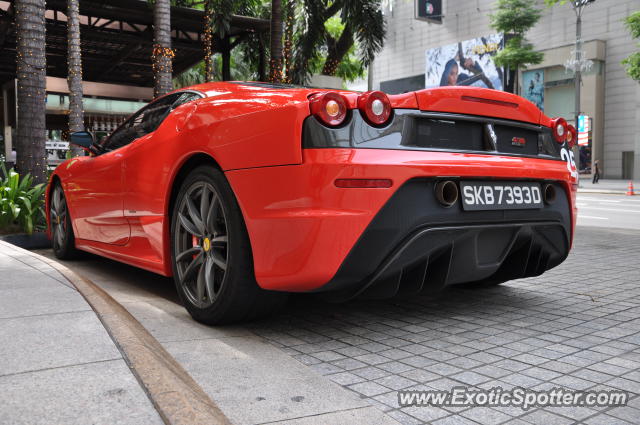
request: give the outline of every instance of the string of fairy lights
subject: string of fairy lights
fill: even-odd
[[[67,21],[69,35],[68,42],[67,68],[68,72],[67,78],[69,89],[69,106],[68,131],[62,134],[64,140],[68,140],[69,133],[84,130],[83,90],[82,85],[83,78],[80,37],[79,8],[79,0],[73,0],[68,2]],[[76,150],[75,154],[80,154],[81,150]],[[72,36],[73,33],[78,36]]]
[[[35,134],[40,133],[43,138],[46,134],[45,116],[46,80],[46,59],[44,43],[45,37],[45,9],[44,0],[29,2],[16,2],[14,11],[16,27],[16,62],[18,110],[17,135],[17,168],[22,172],[30,173],[37,182],[44,182],[46,178],[46,152],[44,144],[30,138]]]
[[[213,42],[213,17],[211,0],[205,0],[205,15],[204,19],[203,42],[205,65],[205,79],[207,82],[212,81],[214,77],[213,62],[212,56],[214,47]]]
[[[328,75],[335,75],[337,71],[338,65],[339,67],[340,61],[339,60],[331,59],[327,58],[326,62],[323,69],[325,74]]]
[[[282,80],[284,83],[291,84],[292,82],[293,56],[293,41],[294,27],[295,5],[295,0],[287,0],[285,8],[285,33],[283,50],[284,72]]]
[[[173,70],[173,60],[175,57],[175,53],[174,49],[154,43],[151,57],[152,61],[152,68],[155,82],[154,87],[154,95],[157,97],[171,90],[171,78]]]
[[[25,102],[18,102],[18,116],[22,118],[37,114],[32,105],[37,103],[44,109],[46,94],[46,85],[44,81],[46,74],[46,57],[44,44],[46,25],[44,0],[16,2],[15,10],[17,49],[17,79],[18,97],[24,99],[36,98],[37,102],[29,102],[28,108]],[[69,54],[67,58],[68,72],[67,78],[69,86],[75,89],[70,91],[69,126],[70,131],[80,131],[84,126],[84,110],[82,106],[82,68],[80,39],[68,39]],[[283,0],[284,28],[282,57],[275,63],[271,60],[270,65],[269,81],[291,83],[293,79],[294,59],[293,55],[296,18],[296,0]],[[206,81],[214,80],[214,16],[211,0],[205,0],[204,26],[202,39],[204,52]],[[170,47],[155,43],[152,49],[151,59],[156,90],[164,82],[157,79],[169,76],[170,83],[176,51]],[[21,155],[20,162],[33,164],[39,169],[46,165],[46,155],[45,150],[26,149]],[[69,26],[73,25],[78,26],[73,30],[79,34],[78,1],[69,2],[68,15],[72,16],[68,21]],[[42,126],[42,132],[46,137],[46,127],[44,123],[29,122],[27,127],[18,126],[18,142],[33,133],[27,129],[37,125]],[[324,65],[325,72],[333,75],[336,71],[340,61],[331,60]],[[72,5],[76,8],[76,20],[73,19]],[[73,105],[79,101],[79,107]],[[32,81],[39,81],[33,86]]]

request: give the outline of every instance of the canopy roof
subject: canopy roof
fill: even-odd
[[[83,77],[86,81],[102,82],[149,87],[154,85],[151,58],[153,39],[153,16],[152,9],[145,0],[80,0]],[[202,35],[204,12],[196,9],[171,7],[172,46],[175,51],[174,74],[180,73],[203,59]],[[66,0],[46,0],[47,76],[67,78],[67,51]],[[15,56],[16,40],[12,1],[0,1],[0,83],[14,79],[16,72],[16,61]],[[254,32],[264,32],[269,30],[269,21],[261,19],[236,15],[232,17],[230,30],[226,37],[235,37]],[[229,46],[228,41],[214,40],[214,49],[220,53],[220,46]]]

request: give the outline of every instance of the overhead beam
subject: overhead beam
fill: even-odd
[[[122,20],[125,16],[127,22],[136,24],[153,25],[153,17],[148,3],[144,0],[111,0],[107,2],[96,0],[82,0],[80,4],[80,15],[96,17],[105,19]],[[171,28],[194,32],[201,32],[204,19],[204,11],[196,9],[179,7],[171,7],[171,13],[172,17]],[[236,15],[232,15],[231,26],[241,29],[262,32],[270,31],[270,20]],[[47,0],[47,9],[64,12],[66,11],[66,0]]]
[[[109,60],[110,65],[107,65],[102,72],[97,75],[94,80],[97,81],[101,80],[105,75],[110,73],[114,69],[119,66],[123,63],[125,59],[134,54],[142,48],[142,44],[138,43],[131,43],[110,61]]]

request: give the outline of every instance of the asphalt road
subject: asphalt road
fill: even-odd
[[[587,226],[635,229],[640,230],[640,196],[611,195],[607,194],[587,193],[579,193],[577,198],[578,214],[578,226]]]

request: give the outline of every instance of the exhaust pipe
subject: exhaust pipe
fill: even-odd
[[[435,195],[437,200],[443,207],[448,208],[454,205],[458,201],[459,193],[457,184],[454,181],[448,180],[446,181],[442,181],[437,183],[435,187]]]
[[[546,184],[543,188],[543,192],[544,202],[547,204],[551,204],[555,201],[556,197],[556,191],[555,187],[551,184]]]

